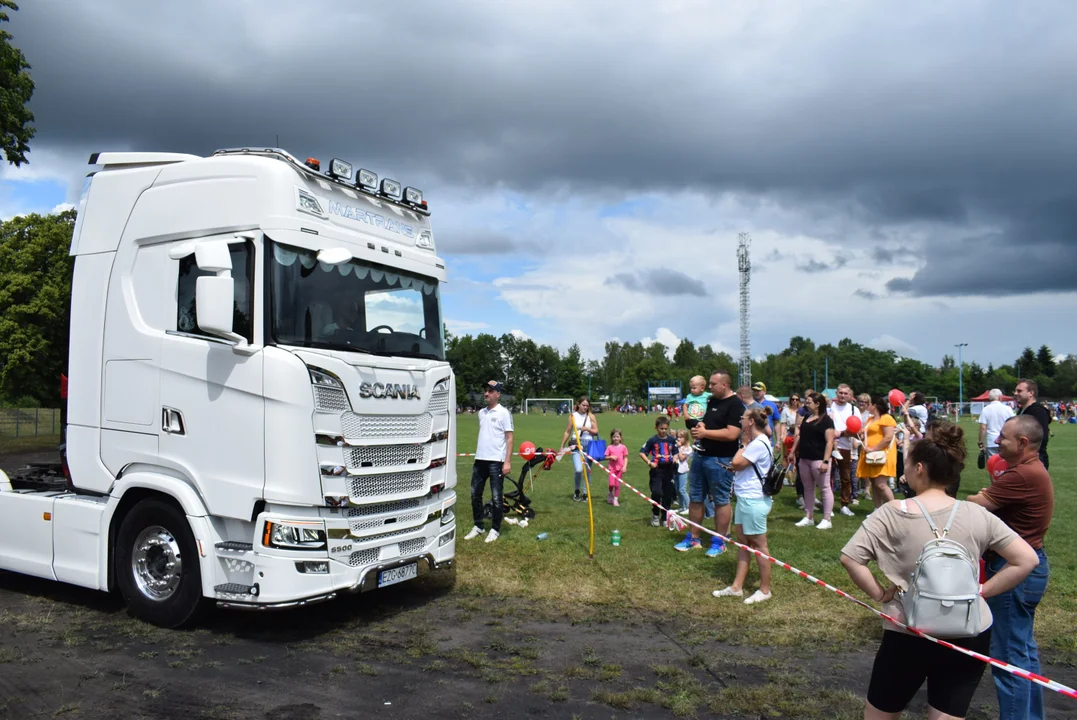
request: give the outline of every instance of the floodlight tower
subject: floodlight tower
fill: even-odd
[[[740,277],[739,293],[740,317],[740,352],[738,373],[740,385],[751,385],[750,323],[749,316],[750,286],[750,277],[751,265],[749,255],[749,247],[751,240],[749,233],[740,233],[737,252],[738,266]]]

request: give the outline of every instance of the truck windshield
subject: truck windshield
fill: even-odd
[[[314,251],[267,241],[270,246],[270,294],[272,306],[272,335],[281,344],[392,356],[444,359],[439,287],[436,279],[356,259],[336,266],[318,262]]]

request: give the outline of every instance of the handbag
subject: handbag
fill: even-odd
[[[896,438],[896,431],[894,436],[891,440],[890,446],[885,450],[868,451],[865,456],[865,463],[868,465],[884,465],[886,464],[889,451],[893,446]],[[865,439],[866,437],[866,430],[865,432]]]
[[[986,465],[986,449],[981,448],[978,455],[977,464],[978,469],[985,469]]]

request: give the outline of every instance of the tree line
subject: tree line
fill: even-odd
[[[647,382],[679,381],[685,393],[692,375],[707,376],[716,369],[728,369],[737,381],[737,361],[727,353],[683,338],[670,358],[663,343],[606,343],[602,360],[584,360],[577,344],[562,353],[555,348],[509,334],[498,336],[486,333],[477,335],[447,336],[447,356],[457,377],[458,403],[469,404],[469,395],[489,379],[500,378],[519,403],[525,398],[576,397],[609,398],[612,403],[647,404]],[[959,374],[956,360],[947,354],[937,366],[843,339],[837,344],[816,345],[808,338],[794,336],[785,349],[752,362],[752,381],[764,381],[769,393],[780,396],[847,383],[858,393],[884,394],[895,386],[908,392],[918,390],[941,401],[958,400]],[[996,387],[1010,394],[1019,378],[1034,379],[1039,385],[1041,398],[1072,399],[1077,396],[1077,356],[1071,355],[1057,361],[1045,344],[1037,351],[1028,346],[1013,364],[984,367],[975,362],[963,363],[964,400]]]

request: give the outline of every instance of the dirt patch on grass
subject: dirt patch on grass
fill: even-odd
[[[876,641],[865,637],[864,650],[833,652],[826,647],[752,647],[713,638],[738,638],[735,626],[711,633],[700,621],[646,616],[622,607],[554,606],[513,598],[471,595],[448,586],[445,577],[304,609],[270,613],[215,612],[200,627],[185,631],[164,631],[130,618],[116,597],[8,573],[0,573],[0,717],[292,718],[369,717],[498,717],[512,715],[601,716],[859,718]],[[986,675],[970,717],[992,717],[995,691]],[[1050,694],[1049,703],[1061,715],[1074,710],[1069,701]],[[1074,670],[1049,666],[1047,674],[1073,682]],[[913,707],[924,710],[923,692]],[[715,616],[715,629],[726,621]]]

